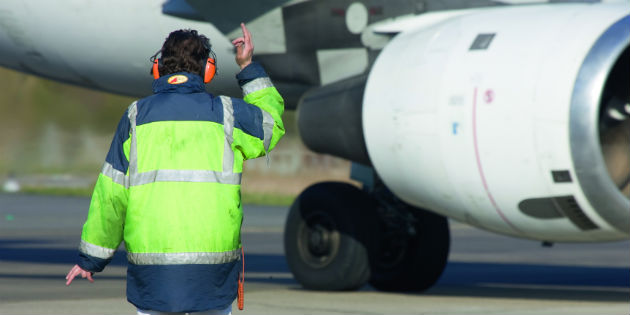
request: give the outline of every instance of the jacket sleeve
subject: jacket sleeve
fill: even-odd
[[[102,171],[98,177],[91,200],[88,216],[83,228],[79,250],[80,259],[78,265],[85,270],[99,273],[111,260],[115,251],[123,239],[123,230],[128,198],[128,189],[129,177],[127,176],[129,163],[124,148],[125,143],[128,142],[130,126],[126,113],[120,121],[105,161]]]
[[[244,95],[244,100],[234,100],[234,111],[236,128],[243,132],[243,137],[234,135],[235,148],[243,154],[244,159],[252,159],[265,155],[274,148],[285,132],[282,117],[285,102],[260,64],[253,62],[236,75]]]

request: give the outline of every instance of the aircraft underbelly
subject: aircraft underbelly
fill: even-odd
[[[141,1],[78,1],[66,6],[60,6],[51,1],[28,2],[13,0],[0,2],[0,14],[3,18],[0,24],[0,54],[7,57],[0,63],[5,67],[64,82],[115,93],[140,97],[150,94],[152,78],[149,73],[151,64],[149,59],[161,46],[168,33],[174,30],[189,28],[196,29],[210,38],[218,58],[219,73],[210,89],[219,94],[239,95],[238,87],[233,79],[239,68],[233,62],[233,49],[229,40],[209,23],[187,20],[162,14],[160,1],[145,0]],[[60,18],[51,24],[51,16]],[[74,10],[77,14],[67,14],[67,10]],[[115,7],[122,8],[113,12]]]

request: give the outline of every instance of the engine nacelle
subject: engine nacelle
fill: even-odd
[[[362,100],[367,77],[363,75],[338,82],[309,91],[300,100],[298,108],[298,124],[300,137],[305,145],[310,149],[316,152],[330,154],[367,165],[371,164],[368,156],[363,134],[362,114]]]
[[[363,113],[364,134],[370,160],[385,184],[398,196],[407,202],[482,228],[509,235],[549,241],[599,241],[627,239],[630,234],[630,27],[629,5],[623,4],[564,4],[506,7],[478,11],[452,18],[427,28],[407,30],[393,39],[379,56],[369,76],[364,96]]]

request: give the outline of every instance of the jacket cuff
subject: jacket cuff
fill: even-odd
[[[255,62],[251,62],[248,66],[241,70],[236,76],[238,82],[241,87],[249,82],[258,78],[268,77],[268,75],[264,69],[259,63]]]
[[[78,266],[87,271],[94,272],[101,272],[105,267],[112,259],[111,258],[107,259],[98,258],[93,256],[91,256],[81,252],[79,252],[79,259]]]

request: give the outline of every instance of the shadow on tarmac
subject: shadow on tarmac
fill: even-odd
[[[77,263],[78,259],[78,249],[56,248],[45,246],[56,242],[42,239],[14,239],[12,240],[0,240],[0,261],[31,263],[54,264],[64,264],[70,266]],[[127,266],[126,253],[122,251],[117,251],[110,265],[119,266]]]
[[[564,300],[615,301],[628,301],[628,288],[630,288],[630,272],[627,268],[521,264],[462,262],[449,262],[441,278],[434,287],[423,293],[410,293],[419,295],[486,297]],[[0,240],[0,262],[10,262],[44,264],[60,264],[71,265],[76,263],[78,258],[77,250],[72,248],[50,248],[51,241],[42,239]],[[284,255],[246,254],[246,272],[265,273],[290,273]],[[293,278],[275,278],[271,275],[267,277],[251,278],[247,281],[293,286],[298,284]],[[0,278],[47,279],[57,279],[60,275],[33,275],[2,272]],[[118,250],[110,265],[115,266],[127,266],[126,252]],[[102,279],[123,280],[126,277],[108,276],[106,273],[98,277]],[[373,290],[367,286],[366,290]]]
[[[627,302],[630,291],[630,270],[626,268],[614,267],[597,267],[525,264],[487,263],[461,262],[449,262],[441,278],[435,286],[422,295],[513,298],[555,300]]]

